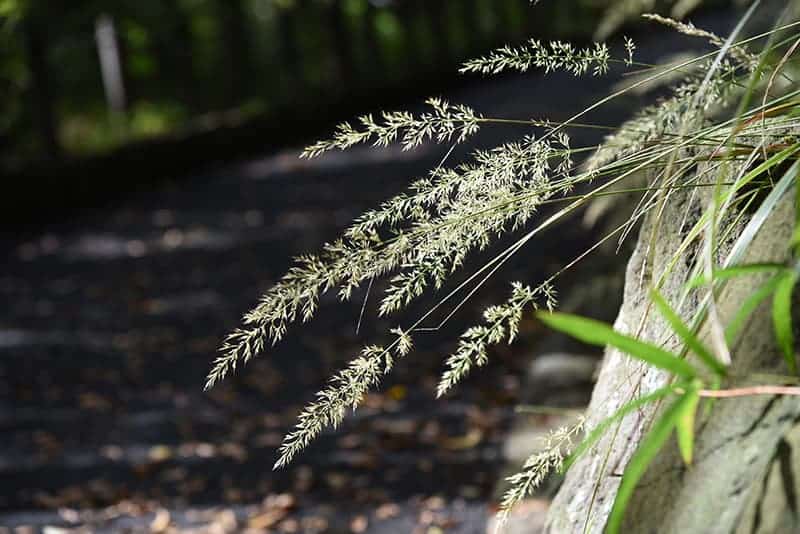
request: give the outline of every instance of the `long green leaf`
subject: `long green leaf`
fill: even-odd
[[[761,204],[737,239],[727,256],[725,263],[726,267],[734,266],[743,256],[746,250],[783,195],[796,183],[798,174],[800,170],[800,162],[795,161]],[[800,151],[800,143],[796,143],[774,155],[741,178],[725,192],[721,201],[724,204],[748,183],[771,168],[779,165],[785,160]],[[681,244],[675,252],[667,267],[662,274],[657,285],[659,285],[676,264],[684,258],[687,250],[703,230],[711,217],[711,210],[706,210],[685,236]]]
[[[770,278],[766,281],[753,293],[747,297],[728,324],[725,332],[726,342],[732,346],[745,322],[752,314],[759,305],[767,298],[774,293],[777,286],[783,275],[779,274]]]
[[[596,426],[572,452],[565,461],[561,470],[565,471],[602,436],[609,426],[625,417],[627,415],[643,406],[661,399],[675,392],[675,386],[666,386],[646,395],[633,400],[620,407],[616,412],[605,419]]]
[[[796,257],[800,255],[800,224],[796,224],[796,225],[791,238],[791,245],[795,248],[794,253]],[[798,187],[798,191],[800,191],[800,187]],[[800,206],[796,209],[800,210]]]
[[[791,245],[793,248],[795,257],[800,257],[800,184],[795,186],[795,215],[794,228],[791,240]]]
[[[680,403],[680,411],[676,423],[676,432],[678,443],[682,458],[687,465],[692,463],[694,440],[694,430],[696,413],[700,398],[697,387],[691,389],[685,394],[686,398],[686,402]]]
[[[608,534],[619,534],[625,511],[637,484],[651,462],[667,440],[676,424],[679,417],[686,409],[685,405],[692,400],[689,395],[684,395],[674,402],[655,423],[649,432],[642,441],[626,467],[606,526]]]
[[[792,327],[791,305],[793,289],[798,278],[797,272],[793,270],[781,276],[775,289],[773,300],[772,316],[776,339],[790,370],[793,374],[797,374],[797,366],[794,351],[794,339]]]
[[[778,182],[770,190],[769,194],[762,202],[745,227],[739,234],[726,259],[725,266],[735,265],[745,254],[747,249],[753,241],[767,220],[774,211],[783,197],[797,182],[800,171],[800,161],[795,161]],[[792,150],[790,155],[800,150],[800,143],[796,143],[786,150]],[[776,156],[784,154],[784,150]]]
[[[694,368],[684,360],[680,359],[673,354],[656,346],[616,332],[608,325],[602,322],[569,314],[541,312],[536,315],[540,320],[553,329],[566,333],[586,343],[599,346],[611,345],[635,358],[689,380],[693,379],[697,374]]]
[[[785,265],[774,263],[762,263],[760,264],[752,264],[738,265],[717,270],[714,271],[712,277],[713,281],[730,279],[735,277],[756,274],[764,272],[771,272],[785,268]],[[694,288],[709,284],[712,280],[702,274],[692,278],[686,285],[690,288]]]
[[[675,332],[692,351],[708,366],[711,371],[720,376],[725,376],[727,373],[725,366],[713,355],[697,337],[683,322],[658,291],[654,290],[651,293],[651,298],[662,315],[667,321]]]

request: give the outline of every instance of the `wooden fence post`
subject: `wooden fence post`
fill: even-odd
[[[124,113],[127,109],[127,97],[123,74],[123,68],[119,44],[113,19],[110,15],[102,14],[95,21],[95,36],[103,84],[108,107],[112,113]]]

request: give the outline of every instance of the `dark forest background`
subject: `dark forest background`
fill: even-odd
[[[533,10],[527,0],[201,0],[0,0],[0,171],[14,188],[15,201],[4,204],[18,215],[19,200],[37,196],[28,186],[62,188],[70,205],[93,203],[99,190],[126,188],[132,181],[149,183],[154,160],[160,176],[185,172],[195,165],[256,153],[272,147],[303,141],[336,121],[373,108],[383,108],[442,90],[456,83],[458,62],[502,44],[521,42],[528,36],[587,39],[602,3],[588,1],[542,2]]]

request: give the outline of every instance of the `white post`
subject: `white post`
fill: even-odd
[[[103,14],[97,18],[95,26],[95,35],[102,76],[107,103],[112,112],[121,113],[126,110],[126,94],[124,84],[120,52],[115,28],[113,20],[109,15]]]

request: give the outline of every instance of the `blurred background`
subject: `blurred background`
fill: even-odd
[[[497,45],[518,43],[529,36],[587,39],[601,7],[599,1],[541,2],[534,11],[527,0],[144,0],[133,2],[98,0],[2,0],[0,35],[0,173],[22,180],[57,177],[52,188],[71,182],[72,204],[97,200],[98,188],[116,190],[153,167],[154,157],[160,170],[171,171],[255,153],[266,146],[285,145],[366,108],[393,104],[440,90],[457,82],[456,73],[460,61]],[[119,180],[110,180],[104,164],[109,157],[128,162]],[[91,181],[99,173],[105,174],[103,180]],[[197,150],[213,144],[213,151]]]
[[[519,42],[536,28],[542,36],[587,34],[594,9],[586,9],[586,2],[545,2],[534,12],[525,0],[457,0],[446,2],[409,0],[143,0],[135,2],[2,0],[0,14],[5,20],[2,33],[2,163],[5,170],[36,161],[102,153],[137,140],[265,118],[290,111],[306,116],[353,96],[385,91],[391,93],[422,79],[439,84],[450,77],[461,60],[498,44]]]
[[[531,37],[589,43],[611,1],[591,0],[345,0],[0,0],[0,181],[0,255],[0,532],[486,532],[505,475],[518,469],[543,431],[562,422],[566,412],[519,414],[520,403],[576,409],[588,401],[597,354],[548,335],[540,325],[526,320],[517,344],[493,350],[491,361],[443,402],[433,398],[442,363],[465,327],[479,322],[482,308],[505,299],[511,279],[536,284],[586,249],[596,238],[581,224],[566,223],[519,253],[438,333],[420,337],[417,349],[339,430],[327,432],[289,468],[273,473],[274,452],[301,408],[348,359],[424,310],[430,299],[396,317],[375,319],[381,284],[343,304],[328,294],[315,321],[291,331],[285,342],[209,393],[202,392],[205,375],[223,337],[299,254],[315,250],[338,235],[356,215],[396,193],[437,164],[450,147],[426,144],[413,152],[365,147],[300,162],[298,149],[330,134],[336,122],[382,108],[418,111],[425,96],[442,96],[496,118],[564,120],[620,86],[626,77],[616,66],[607,77],[574,78],[565,73],[512,75],[491,78],[457,75],[459,62],[504,44],[517,44]],[[617,312],[625,257],[612,246],[583,267],[569,272],[558,285],[563,308],[608,320]],[[637,41],[639,62],[655,62],[705,46],[668,31],[632,24],[623,29]],[[612,127],[655,98],[659,90],[612,101],[585,120]],[[531,132],[519,127],[489,127],[453,152],[448,163],[456,164],[477,147],[490,147]],[[736,12],[720,2],[697,13],[697,24],[725,34],[735,22]],[[552,484],[521,508],[523,530],[535,532],[544,516]],[[575,148],[599,142],[603,130],[571,131]],[[498,250],[492,248],[464,267],[468,274]],[[610,40],[613,53],[625,58],[619,33]],[[673,2],[641,2],[657,9]],[[367,313],[357,333],[362,304]]]

